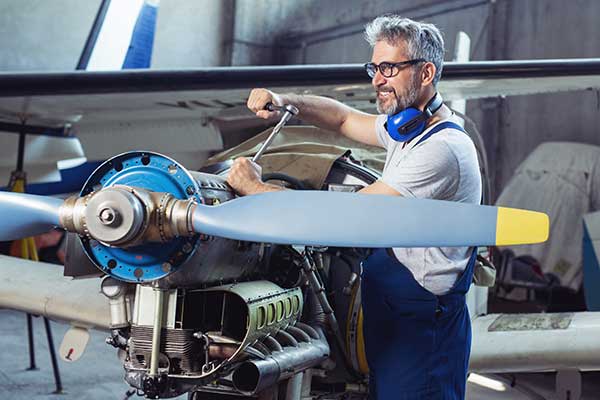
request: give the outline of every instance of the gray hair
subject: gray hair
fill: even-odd
[[[409,53],[408,56],[412,59],[422,58],[434,64],[436,68],[436,72],[433,81],[435,87],[440,79],[443,67],[444,47],[444,41],[441,32],[435,25],[416,21],[396,15],[385,15],[377,18],[365,26],[365,38],[372,47],[379,41],[384,41],[391,45],[397,45],[400,40],[406,41]]]

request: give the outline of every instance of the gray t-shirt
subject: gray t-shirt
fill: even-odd
[[[417,145],[422,136],[426,135],[429,130],[439,123],[450,121],[461,124],[461,120],[454,115],[433,125],[406,144],[394,141],[385,130],[386,115],[379,115],[376,121],[376,132],[379,142],[387,151],[386,163],[380,180],[406,197],[435,199],[479,204],[482,193],[481,179],[475,146],[468,135],[455,129],[446,128],[437,132],[423,142]],[[448,292],[467,265],[472,249],[467,247],[447,247],[442,248],[393,248],[394,254],[412,273],[415,279],[426,289],[437,295],[441,295]]]

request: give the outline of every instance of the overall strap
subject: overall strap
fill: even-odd
[[[455,296],[457,294],[465,295],[468,290],[472,281],[472,280],[477,253],[477,247],[474,247],[469,259],[468,263],[464,271],[459,277],[448,294],[438,297],[448,299]],[[415,146],[416,146],[426,140],[434,134],[444,129],[448,128],[457,130],[467,134],[464,128],[458,124],[450,121],[445,121],[435,126],[420,139]]]
[[[454,284],[450,292],[451,293],[462,293],[466,294],[470,286],[473,279],[473,275],[476,261],[477,253],[477,247],[474,247],[471,254],[467,265],[462,273]]]
[[[415,146],[419,145],[421,143],[426,140],[434,134],[441,130],[448,128],[455,129],[460,131],[464,133],[466,133],[466,132],[463,127],[455,123],[450,121],[446,121],[439,124],[435,126],[420,139]]]

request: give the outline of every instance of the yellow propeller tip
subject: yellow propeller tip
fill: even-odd
[[[531,244],[544,242],[548,239],[550,224],[548,215],[546,213],[503,207],[498,207],[496,230],[496,246],[508,245]]]

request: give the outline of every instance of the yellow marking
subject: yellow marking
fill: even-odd
[[[548,238],[549,232],[549,217],[544,213],[511,208],[498,207],[496,231],[496,246],[522,244],[529,244],[545,242]]]
[[[356,336],[357,334],[357,355],[360,372],[364,374],[368,374],[369,370],[367,361],[366,357],[363,330],[363,312],[362,307],[359,310]]]
[[[21,254],[21,258],[27,259],[35,261],[39,261],[36,245],[33,237],[28,237],[19,240],[20,242]],[[25,193],[25,180],[21,178],[17,178],[13,184],[12,189],[11,187],[12,192],[21,193]]]

